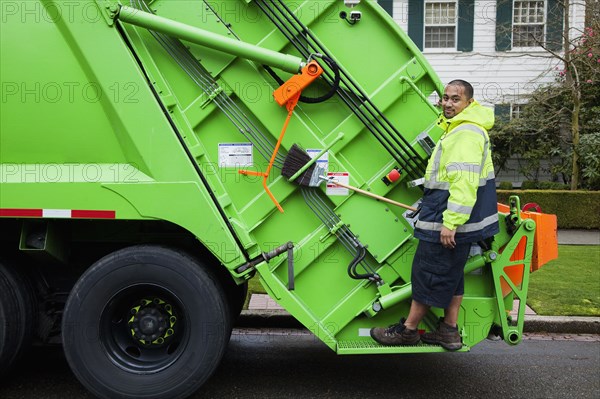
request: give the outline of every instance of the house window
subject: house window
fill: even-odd
[[[426,1],[424,13],[425,21],[425,33],[424,48],[456,48],[456,42],[457,5],[456,1]]]
[[[545,14],[545,1],[524,1],[514,0],[513,27],[513,47],[535,47],[544,42]]]
[[[516,119],[520,117],[523,109],[523,104],[519,104],[513,103],[512,105],[511,103],[511,108],[510,115],[511,119]]]

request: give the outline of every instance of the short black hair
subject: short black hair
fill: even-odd
[[[472,98],[473,98],[474,92],[473,86],[468,82],[464,80],[458,79],[454,80],[453,80],[446,85],[450,86],[451,85],[455,85],[463,87],[463,88],[468,101]]]

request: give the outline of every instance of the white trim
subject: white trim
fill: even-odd
[[[537,50],[546,52],[545,50],[539,46],[530,47],[528,46],[514,46],[514,26],[528,26],[541,25],[543,32],[543,38],[542,43],[545,43],[547,38],[547,28],[548,22],[547,18],[548,14],[548,6],[549,2],[546,0],[530,0],[531,2],[540,1],[544,3],[542,7],[544,12],[543,17],[543,22],[529,23],[520,23],[522,22],[515,23],[515,4],[517,1],[525,3],[530,1],[527,0],[513,0],[512,7],[511,34],[511,49],[517,49],[522,52],[528,52]]]
[[[458,0],[424,0],[423,7],[423,41],[422,46],[424,50],[427,49],[441,50],[446,49],[453,51],[457,51],[458,31],[459,5]],[[427,6],[428,2],[429,4],[436,3],[451,3],[455,5],[455,13],[454,22],[452,23],[427,24],[426,20],[427,18]],[[444,47],[440,48],[436,47],[426,47],[427,36],[427,30],[426,32],[427,27],[441,27],[454,28],[454,47]]]
[[[423,53],[426,54],[454,54],[458,55],[463,53],[463,51],[460,51],[456,50],[456,46],[455,48],[424,48]]]

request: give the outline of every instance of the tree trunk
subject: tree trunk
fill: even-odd
[[[573,107],[571,117],[571,130],[572,142],[571,144],[573,153],[572,158],[571,186],[571,190],[576,190],[579,185],[579,179],[580,175],[578,150],[579,138],[579,118],[581,106],[581,95],[579,78],[571,57],[570,28],[570,0],[563,0],[564,12],[563,43],[565,78],[565,83],[566,87],[570,92],[573,103]]]
[[[572,163],[571,186],[571,190],[577,190],[579,183],[580,172],[579,163],[579,157],[578,150],[580,134],[579,129],[579,117],[581,105],[580,98],[580,92],[578,87],[574,87],[573,99],[574,101],[571,124],[572,129],[572,144],[573,148]]]

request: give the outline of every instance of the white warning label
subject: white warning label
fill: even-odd
[[[328,152],[326,152],[316,161],[317,165],[323,168],[323,170],[327,171],[328,169]],[[319,149],[307,149],[306,151],[311,158],[312,159],[313,159],[323,150]]]
[[[333,181],[349,185],[349,172],[328,172],[327,174],[328,182],[327,180],[326,194],[329,195],[347,196],[349,193],[348,189],[337,185],[333,183]]]
[[[219,167],[249,167],[253,166],[253,143],[219,143],[218,155],[219,161]]]

